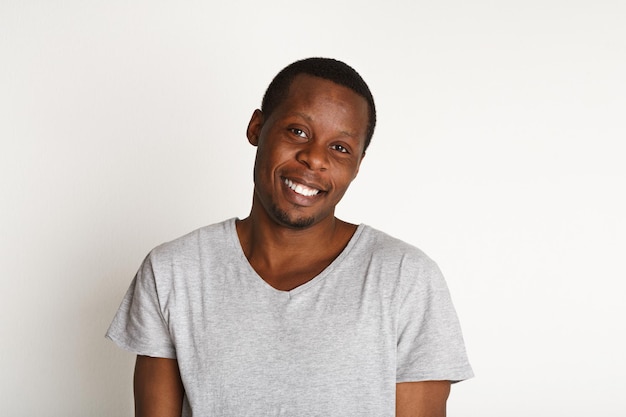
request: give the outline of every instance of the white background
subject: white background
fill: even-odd
[[[364,222],[417,245],[438,262],[446,276],[459,314],[476,378],[454,386],[449,403],[449,416],[625,416],[626,180],[626,4],[622,1],[360,1],[356,0],[188,2],[142,1],[0,1],[0,344],[0,416],[131,416],[133,357],[102,337],[137,267],[152,247],[203,225],[249,213],[254,148],[245,141],[245,126],[273,75],[290,62],[307,56],[331,56],[347,61],[365,77],[378,101],[379,125],[360,173],[337,213],[351,222]]]

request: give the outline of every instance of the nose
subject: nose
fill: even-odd
[[[309,142],[298,152],[296,157],[299,162],[305,165],[312,170],[317,170],[324,171],[328,168],[327,150],[324,146],[317,144],[313,142]]]

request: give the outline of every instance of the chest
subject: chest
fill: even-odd
[[[302,415],[331,416],[342,410],[342,415],[394,415],[397,348],[397,311],[393,288],[382,284],[377,271],[362,264],[329,269],[292,291],[278,291],[262,279],[244,263],[219,262],[207,266],[200,264],[196,267],[177,270],[164,300],[164,315],[174,344],[186,391],[195,413],[210,403],[208,411],[198,415]]]
[[[315,262],[299,262],[295,261],[286,263],[278,267],[270,267],[250,260],[251,265],[260,277],[269,285],[275,289],[281,291],[290,291],[312,280],[328,267],[334,258],[316,260]]]
[[[186,386],[195,385],[192,391],[208,395],[231,415],[335,415],[337,410],[350,411],[348,415],[386,415],[394,400],[396,361],[396,338],[393,320],[389,312],[380,310],[381,302],[369,303],[349,291],[337,297],[318,297],[310,296],[273,299],[260,297],[224,297],[213,305],[195,309],[191,319],[180,320],[175,324],[176,347],[181,373]],[[263,409],[248,409],[243,397]],[[371,398],[376,398],[376,404],[372,410]],[[315,410],[315,414],[304,414],[304,409],[308,412]],[[364,404],[368,404],[369,409],[360,409]]]

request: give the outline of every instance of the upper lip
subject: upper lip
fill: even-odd
[[[286,179],[290,180],[295,183],[302,185],[306,187],[316,189],[320,191],[321,192],[325,192],[326,188],[320,184],[316,182],[305,179],[301,177],[299,177],[284,175],[286,176],[282,176],[282,180]]]

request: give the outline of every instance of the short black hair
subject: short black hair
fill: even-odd
[[[376,122],[376,111],[373,97],[368,86],[360,75],[351,67],[343,62],[330,58],[313,57],[297,61],[287,66],[276,75],[268,87],[263,97],[261,109],[267,119],[287,96],[292,82],[297,75],[305,74],[325,79],[348,88],[364,98],[368,104],[368,123],[364,151],[369,145],[373,135]]]

